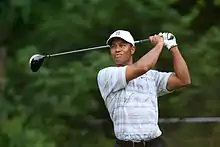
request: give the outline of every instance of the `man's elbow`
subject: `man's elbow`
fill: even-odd
[[[182,81],[182,85],[183,87],[187,87],[191,85],[191,79],[189,78],[187,79]]]

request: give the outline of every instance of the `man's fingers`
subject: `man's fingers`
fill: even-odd
[[[153,36],[149,36],[149,40],[152,41]]]
[[[158,35],[161,37],[163,37],[163,33],[161,31]]]
[[[155,44],[155,36],[149,36],[149,38],[152,44]]]

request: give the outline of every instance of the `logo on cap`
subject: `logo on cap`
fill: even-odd
[[[118,36],[120,35],[120,31],[118,31],[114,34]]]

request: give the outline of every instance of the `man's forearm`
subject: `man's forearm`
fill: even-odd
[[[170,50],[172,53],[173,57],[174,71],[176,75],[182,83],[187,85],[190,84],[191,80],[190,79],[189,71],[186,63],[179,50],[177,46],[170,49]]]
[[[153,67],[154,67],[157,62],[158,59],[163,47],[163,43],[158,43],[157,45],[146,54],[142,57],[135,63],[127,66],[126,71],[126,81],[129,81],[145,73]]]
[[[158,44],[146,54],[138,60],[135,64],[135,66],[141,69],[144,69],[145,72],[152,68],[156,65],[158,59],[163,48],[163,43],[160,43]]]

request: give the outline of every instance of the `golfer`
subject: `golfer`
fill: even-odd
[[[175,90],[190,85],[191,81],[187,65],[178,48],[175,36],[170,33],[159,33],[158,35],[150,36],[149,39],[154,46],[150,51],[140,58],[137,62],[133,63],[133,55],[136,49],[134,39],[130,32],[123,30],[117,30],[108,38],[107,43],[110,47],[110,52],[115,65],[113,66],[102,69],[98,72],[97,79],[99,90],[107,108],[113,123],[116,140],[116,147],[164,147],[161,137],[162,133],[158,125],[158,97],[170,93]],[[164,46],[169,50],[172,55],[174,72],[163,72],[152,69],[156,64]]]

